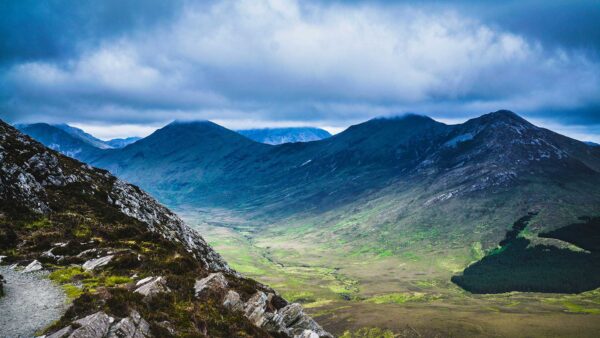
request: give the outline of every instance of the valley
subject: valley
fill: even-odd
[[[235,269],[277,289],[286,297],[302,303],[313,316],[334,334],[378,329],[404,337],[468,336],[515,336],[524,331],[531,337],[541,337],[549,335],[569,337],[575,329],[580,337],[594,337],[600,328],[600,289],[577,294],[552,294],[515,292],[483,295],[471,294],[449,281],[452,276],[483,256],[483,251],[479,245],[461,249],[434,250],[416,245],[399,254],[375,253],[356,253],[352,247],[331,247],[314,239],[314,230],[307,227],[293,230],[282,225],[272,224],[259,231],[240,216],[222,209],[204,209],[200,212],[187,209],[178,212],[190,224],[200,231],[211,245],[226,258]]]
[[[527,336],[595,336],[600,328],[600,281],[597,252],[598,225],[580,222],[600,215],[600,149],[536,126],[512,112],[503,110],[482,115],[459,125],[446,125],[425,116],[415,115],[372,119],[323,140],[275,145],[259,143],[209,121],[173,122],[143,139],[119,149],[57,148],[64,152],[82,149],[76,157],[138,185],[174,210],[209,241],[235,270],[277,290],[288,300],[300,303],[331,333],[344,337],[408,337],[487,336],[510,337],[527,331]],[[67,139],[67,145],[78,145],[81,140],[71,140],[54,129],[51,137],[38,137],[44,142]]]

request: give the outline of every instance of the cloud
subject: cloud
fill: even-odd
[[[159,124],[175,119],[207,119],[223,121],[236,126],[246,121],[258,121],[273,125],[286,124],[290,121],[338,128],[373,117],[411,111],[448,119],[467,117],[503,108],[512,109],[524,115],[581,125],[588,123],[599,124],[600,62],[591,49],[565,36],[551,42],[541,32],[525,25],[523,10],[534,9],[535,2],[509,2],[499,7],[495,18],[488,9],[465,1],[454,5],[429,2],[398,5],[381,2],[332,3],[264,0],[194,3],[182,2],[169,7],[164,18],[160,16],[162,5],[152,2],[135,15],[119,14],[116,19],[109,19],[118,12],[129,13],[133,2],[129,0],[122,10],[112,1],[103,6],[86,2],[77,12],[90,14],[102,6],[101,14],[68,44],[65,54],[52,52],[63,44],[50,36],[74,28],[69,24],[58,24],[60,28],[43,33],[31,26],[19,39],[42,35],[51,41],[35,52],[14,48],[11,62],[0,68],[0,115],[12,121],[46,120],[50,122],[68,121],[91,124]],[[41,18],[56,18],[66,10],[46,9],[51,15],[33,6]],[[593,23],[585,19],[580,29],[592,29]],[[571,114],[560,114],[574,111],[580,120],[574,121]],[[543,10],[542,16],[549,17],[551,11]],[[3,36],[7,28],[0,28]]]

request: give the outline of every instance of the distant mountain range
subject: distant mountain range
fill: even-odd
[[[306,226],[305,233],[321,233],[322,229],[334,229],[331,242],[383,252],[400,252],[407,247],[468,247],[479,242],[485,251],[496,247],[505,235],[507,226],[529,212],[537,213],[528,232],[551,231],[573,222],[580,216],[600,216],[600,149],[536,126],[510,111],[502,110],[477,117],[459,125],[447,125],[419,115],[375,119],[353,126],[338,134],[318,141],[275,145],[259,143],[211,122],[175,122],[124,148],[77,152],[78,158],[137,184],[170,206],[217,207],[238,211],[260,224],[279,221],[291,224],[297,221]]]
[[[15,125],[16,128],[40,141],[52,149],[60,152],[68,156],[77,158],[80,154],[93,152],[97,149],[113,149],[122,148],[141,139],[140,137],[119,138],[106,141],[101,140],[93,136],[78,128],[65,124],[58,124],[36,123],[34,124],[19,124]]]
[[[294,128],[275,128],[255,129],[237,130],[237,132],[257,142],[275,145],[286,143],[303,142],[322,140],[331,136],[331,134],[325,130],[319,128],[305,127],[296,127]]]

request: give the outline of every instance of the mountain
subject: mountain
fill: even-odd
[[[8,297],[1,311],[18,316],[10,319],[16,332],[2,332],[11,336],[33,336],[35,332],[25,331],[36,319],[41,321],[36,325],[51,337],[171,337],[175,336],[250,337],[331,337],[296,304],[289,303],[268,287],[243,277],[229,267],[199,234],[189,228],[174,214],[140,189],[116,178],[104,170],[96,169],[47,148],[0,120],[0,253],[3,263],[13,264],[7,271],[21,270],[19,276],[31,274],[30,281],[42,277],[32,272],[41,269],[50,270],[49,278],[61,285],[72,303],[61,318],[45,318],[44,315],[53,304],[36,309],[22,308],[29,298],[47,294],[47,289],[23,290],[10,288],[3,297]],[[11,285],[11,274],[5,276]],[[197,128],[218,128],[209,125]],[[35,312],[40,316],[25,315]],[[40,303],[48,298],[40,297]]]
[[[78,128],[71,126],[67,124],[55,124],[54,126],[66,132],[74,137],[79,139],[89,144],[90,145],[100,149],[108,149],[112,147],[105,142],[89,134]]]
[[[587,143],[585,144],[592,146],[596,146],[596,147],[600,146],[600,144],[594,142],[588,141],[584,143]]]
[[[380,222],[390,222],[400,227],[407,222],[440,222],[439,227],[451,226],[452,221],[435,215],[444,209],[457,214],[463,224],[456,235],[469,232],[469,226],[483,221],[492,223],[477,238],[489,246],[495,245],[502,236],[504,227],[520,217],[521,210],[533,208],[542,210],[539,217],[555,221],[564,218],[553,206],[557,200],[580,211],[598,211],[599,194],[593,188],[600,178],[600,149],[535,126],[510,111],[498,111],[468,121],[459,125],[446,125],[423,116],[414,115],[370,120],[324,140],[305,143],[288,143],[274,146],[254,142],[211,122],[174,123],[123,149],[106,151],[91,162],[141,186],[171,205],[217,206],[278,218],[301,214],[311,216],[374,200],[403,200],[402,204],[395,205]],[[469,201],[468,206],[481,211],[465,215],[463,201]],[[493,205],[497,212],[487,213],[483,211]]]
[[[141,139],[141,137],[129,137],[125,138],[120,138],[112,139],[104,142],[112,148],[122,148]]]
[[[237,130],[237,132],[257,142],[275,145],[284,143],[305,142],[321,140],[329,137],[332,135],[325,130],[319,128],[305,127],[296,127],[294,128],[273,128],[255,129]]]
[[[65,131],[65,126],[61,127],[44,123],[37,123],[35,124],[15,125],[19,130],[44,144],[48,147],[61,153],[67,156],[79,159],[86,158],[90,155],[95,153],[100,149],[76,135],[78,134],[72,131],[70,132]]]

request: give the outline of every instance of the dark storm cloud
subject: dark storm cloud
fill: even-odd
[[[182,7],[182,2],[177,0],[170,1],[154,0],[139,1],[135,0],[105,0],[101,1],[87,0],[77,1],[49,0],[0,1],[0,12],[2,16],[0,20],[0,64],[41,59],[53,59],[57,61],[83,51],[87,48],[92,48],[103,40],[118,37],[139,29],[147,29],[172,20]]]
[[[308,124],[341,127],[377,116],[413,111],[452,121],[503,108],[543,121],[577,126],[578,134],[596,133],[599,120],[600,94],[600,5],[595,1],[544,2],[531,0],[495,2],[467,1],[450,2],[432,1],[395,2],[379,1],[301,2],[296,0],[195,2],[189,1],[0,1],[0,117],[13,122],[47,121],[104,124],[159,124],[174,119],[213,119],[242,128],[244,124]]]

